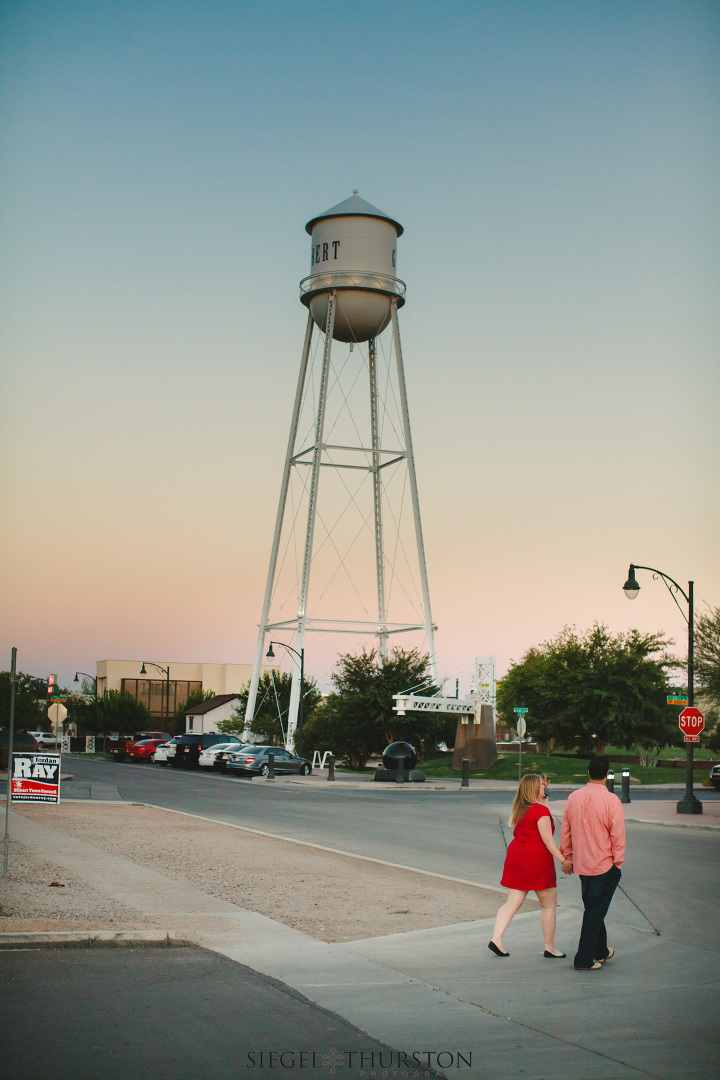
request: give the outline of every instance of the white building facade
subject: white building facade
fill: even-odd
[[[232,718],[234,710],[238,707],[240,700],[239,695],[235,694],[218,695],[191,708],[185,713],[186,727],[185,734],[193,734],[214,733],[218,732],[218,723]]]

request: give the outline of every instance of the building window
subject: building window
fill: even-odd
[[[186,703],[191,693],[202,690],[202,682],[198,680],[169,680],[169,702],[167,701],[168,693],[168,681],[164,679],[142,679],[122,678],[121,683],[121,691],[129,693],[148,707],[153,717],[158,719],[173,715],[179,705]]]

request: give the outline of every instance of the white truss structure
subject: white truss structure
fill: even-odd
[[[495,656],[483,656],[475,658],[475,672],[471,682],[471,695],[475,696],[480,704],[488,704],[492,706],[494,720],[496,716],[496,660]]]
[[[423,636],[433,680],[438,678],[436,653],[400,337],[396,299],[391,300],[391,331],[367,342],[344,344],[333,339],[334,320],[343,303],[343,289],[330,291],[325,332],[314,335],[313,317],[308,318],[282,481],[246,715],[245,736],[250,736],[266,639],[288,635],[296,652],[303,653],[307,633],[370,635],[376,639],[379,656],[387,657],[390,637],[414,631]],[[299,664],[294,664],[286,746],[294,751],[301,689]]]

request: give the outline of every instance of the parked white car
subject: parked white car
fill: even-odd
[[[217,743],[202,750],[199,755],[198,762],[199,766],[203,767],[216,769],[218,771],[224,771],[224,759],[223,755],[229,752],[238,752],[245,746],[236,739],[232,741]]]
[[[37,741],[41,749],[55,749],[57,746],[57,740],[55,736],[46,732],[38,731],[29,732]]]
[[[164,766],[168,765],[168,759],[175,756],[175,748],[176,744],[174,738],[169,741],[161,744],[156,748],[153,760],[157,764]]]

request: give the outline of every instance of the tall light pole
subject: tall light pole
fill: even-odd
[[[302,736],[304,713],[304,692],[303,688],[304,666],[304,647],[299,651],[281,642],[271,640],[266,657],[273,659],[275,655],[272,648],[273,644],[281,646],[299,658],[300,663],[299,682],[300,690],[297,719],[297,741],[295,737],[295,731],[291,731],[290,722],[288,726],[288,748],[291,753],[295,753],[297,748],[297,755],[302,757]]]
[[[97,678],[90,675],[88,673],[76,671],[74,679],[74,682],[79,683],[79,676],[81,675],[90,680],[93,684],[94,704],[95,725],[97,730],[98,724],[98,703],[97,682]]]
[[[165,714],[166,730],[168,729],[169,723],[169,711],[170,689],[170,672],[169,663],[167,668],[153,662],[147,662],[161,672],[166,676],[166,703]],[[140,673],[142,675],[148,674],[146,673],[146,661],[143,661]]]
[[[3,876],[7,879],[8,873],[9,839],[9,813],[11,800],[12,770],[16,687],[16,668],[17,648],[12,646],[11,655],[10,686],[10,701],[8,747],[6,796],[3,871]]]
[[[635,570],[646,570],[652,573],[655,580],[662,579],[688,625],[688,707],[693,707],[694,701],[694,582],[689,580],[687,594],[675,580],[657,569],[630,563],[628,577],[623,589],[628,599],[635,599],[641,589],[635,577]],[[677,814],[702,814],[703,810],[702,802],[695,797],[693,790],[693,743],[686,742],[686,787],[684,796],[677,804]],[[679,592],[688,604],[688,614],[687,616],[676,599]]]

